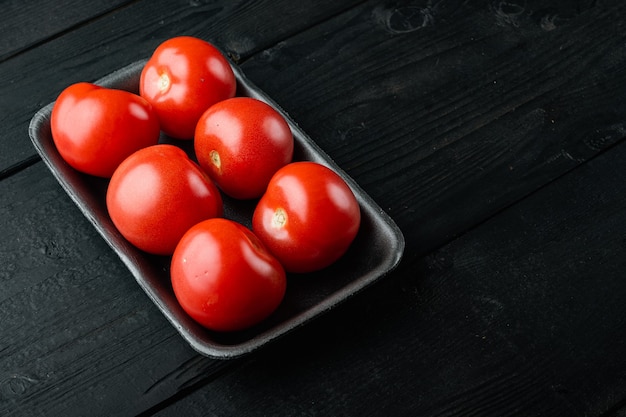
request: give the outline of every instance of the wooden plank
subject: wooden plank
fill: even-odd
[[[139,287],[132,276],[68,198],[41,162],[0,182],[0,215],[3,220],[0,224],[3,244],[0,254],[0,413],[4,416],[43,415],[134,415],[182,389],[200,373],[207,375],[218,371],[224,362],[203,360],[189,348]]]
[[[326,24],[284,42],[242,64],[245,71],[282,104],[302,126],[394,216],[407,235],[407,261],[393,277],[354,300],[339,313],[322,319],[234,372],[161,411],[160,416],[217,413],[229,415],[375,415],[382,411],[387,415],[522,415],[581,416],[615,412],[624,389],[621,326],[623,315],[623,239],[616,232],[624,222],[619,165],[624,156],[623,133],[624,53],[619,47],[624,14],[623,5],[607,2],[558,14],[557,2],[540,14],[533,1],[523,13],[510,2],[502,9],[464,4],[439,18],[440,29],[427,26],[389,33],[388,22],[397,22],[397,8],[357,8]],[[596,188],[603,208],[607,201],[609,218],[595,229],[585,212],[603,216],[595,204]],[[591,315],[578,309],[581,300],[608,300],[608,305]],[[457,242],[427,257],[420,256],[473,226],[477,228]],[[532,218],[532,234],[523,227],[503,228],[512,218]],[[558,297],[559,306],[550,306],[552,296],[573,279],[579,284]],[[610,284],[587,299],[583,296],[607,275]],[[607,326],[593,330],[607,313],[616,317]],[[602,155],[620,142],[620,153],[613,158]],[[570,244],[559,247],[559,232],[570,226],[564,238]],[[583,263],[572,262],[568,254],[582,251]],[[486,254],[481,248],[486,233],[491,240]],[[588,362],[577,367],[577,352]],[[507,243],[522,233],[513,249]],[[610,366],[613,374],[605,381],[601,380]],[[595,338],[578,337],[577,332],[593,334]],[[480,224],[505,209],[494,221]]]
[[[160,411],[156,416],[236,415],[241,416],[341,415],[499,416],[623,416],[626,402],[626,337],[623,331],[626,320],[625,250],[626,198],[623,182],[623,162],[626,157],[626,143],[621,143],[508,208],[436,252],[404,265],[400,273],[360,295],[331,317],[326,317],[256,356],[255,360]]]
[[[27,1],[11,0],[2,2],[2,24],[0,28],[0,62],[28,48],[41,43],[70,29],[76,27],[124,5],[129,3],[129,0],[102,0],[86,2],[78,0],[68,0],[52,2],[44,0]]]
[[[622,330],[626,315],[624,269],[626,265],[623,226],[626,222],[626,196],[623,191],[622,161],[626,154],[626,144],[621,144],[535,194],[461,240],[428,258],[429,267],[441,270],[440,275],[455,283],[456,288],[472,301],[473,310],[486,321],[482,335],[489,339],[493,334],[501,337],[524,358],[525,366],[534,368],[550,384],[546,387],[572,408],[572,415],[622,415],[616,407],[626,399],[626,360],[623,354],[626,338]]]
[[[283,344],[244,363],[241,372],[223,376],[211,385],[211,399],[227,413],[234,406],[225,400],[240,392],[242,406],[267,405],[270,399],[302,412],[357,409],[371,415],[375,399],[395,410],[389,399],[411,406],[420,394],[450,400],[436,390],[459,393],[455,403],[468,404],[469,393],[480,394],[482,387],[502,386],[503,401],[510,399],[505,393],[519,393],[521,400],[538,401],[544,409],[567,410],[559,396],[542,391],[549,381],[540,369],[526,368],[505,333],[482,342],[483,312],[464,317],[474,300],[456,298],[454,284],[443,272],[423,281],[440,258],[420,259],[429,246],[444,241],[582,162],[558,156],[560,141],[577,134],[579,141],[562,142],[567,154],[578,149],[587,160],[621,138],[614,126],[621,107],[617,99],[623,83],[622,50],[607,51],[616,45],[604,27],[611,12],[620,17],[621,6],[607,5],[586,12],[545,33],[522,25],[504,26],[497,12],[488,6],[450,3],[434,15],[439,25],[420,27],[398,3],[354,9],[245,61],[244,68],[273,96],[400,222],[408,236],[407,263],[394,277],[331,316],[285,340]],[[0,195],[21,194],[2,201],[3,218],[23,217],[0,227],[0,232],[15,239],[0,263],[9,277],[30,261],[44,266],[0,285],[7,320],[0,334],[14,334],[0,353],[4,399],[9,396],[7,413],[35,414],[44,406],[52,414],[90,414],[95,403],[107,415],[137,413],[201,383],[210,382],[225,364],[196,357],[180,340],[89,227],[58,188],[46,197],[55,184],[40,163],[0,182]],[[1,121],[8,129],[1,141],[9,155],[19,155],[19,144],[8,139],[24,136],[30,108],[39,108],[55,90],[78,74],[93,79],[135,56],[137,49],[187,25],[198,24],[189,30],[215,35],[213,26],[208,30],[199,17],[186,20],[189,8],[165,17],[166,25],[128,45],[131,35],[147,32],[148,22],[140,29],[131,29],[140,14],[120,14],[111,22],[94,22],[93,28],[121,34],[105,44],[88,29],[65,35],[50,46],[3,63],[0,70],[13,75],[25,62],[44,74],[45,64],[59,64],[63,79],[34,85],[12,76],[6,88],[20,110]],[[539,62],[506,74],[506,67],[489,68],[506,57],[511,66],[515,55],[547,60],[545,53],[562,43],[569,52],[554,52],[573,67],[553,68],[542,82]],[[73,299],[97,298],[93,312],[83,305],[63,315],[62,310]],[[448,364],[445,359],[490,348],[492,355]],[[105,289],[65,283],[99,275]],[[42,322],[18,321],[30,305]],[[79,331],[62,327],[73,317],[85,316]],[[45,214],[45,204],[68,206],[56,210],[72,215]],[[44,244],[66,256],[49,262]],[[298,352],[292,371],[283,367],[289,352]],[[523,98],[528,81],[541,91],[536,96]],[[264,399],[256,395],[270,392],[280,382],[291,385]],[[87,237],[63,241],[65,228]],[[415,331],[404,332],[421,317],[431,318]],[[414,58],[401,59],[416,45],[425,49]],[[338,95],[352,97],[345,108],[337,108]],[[553,132],[550,119],[535,110],[543,108],[548,116],[557,115]],[[428,410],[447,411],[443,403],[430,404]],[[441,75],[428,71],[440,58]],[[456,197],[467,213],[450,206]],[[468,75],[454,63],[469,62]],[[426,223],[431,218],[447,227],[437,228]],[[148,21],[164,11],[157,9],[145,16]],[[590,151],[583,138],[600,145]],[[30,99],[21,96],[15,83],[25,89]],[[505,71],[496,88],[493,76]],[[594,99],[580,108],[583,95]],[[488,204],[483,212],[473,198]],[[457,174],[453,164],[469,168]],[[464,392],[463,381],[476,382]],[[489,178],[486,192],[477,188]],[[446,216],[430,215],[439,207]],[[47,296],[51,288],[59,289],[55,297]],[[471,40],[469,34],[482,34],[486,37]],[[365,385],[349,390],[355,380]],[[29,202],[16,208],[10,201]],[[48,218],[58,219],[56,226],[49,225]],[[303,397],[295,386],[306,387]],[[619,42],[622,33],[611,34]],[[516,159],[522,151],[527,159]]]
[[[93,81],[132,62],[149,56],[159,43],[168,38],[179,35],[194,35],[213,42],[236,60],[242,59],[312,25],[358,3],[357,0],[336,1],[328,0],[313,3],[298,3],[286,0],[249,2],[243,1],[211,2],[192,2],[180,0],[137,1],[117,12],[110,14],[87,25],[78,27],[67,34],[17,56],[0,64],[0,76],[4,81],[0,89],[0,123],[3,127],[0,137],[0,178],[9,175],[24,164],[30,164],[35,153],[27,135],[27,123],[37,110],[55,99],[66,86],[79,81]],[[37,19],[44,20],[49,16],[38,14]]]
[[[356,8],[327,24],[301,34],[255,56],[241,65],[248,75],[290,112],[294,119],[393,216],[407,236],[409,256],[425,254],[624,138],[626,131],[626,51],[622,46],[626,40],[626,10],[623,1],[590,2],[586,8],[563,2],[505,2],[494,10],[494,2],[445,1],[423,8],[371,2],[368,7]]]
[[[198,356],[182,339],[148,299],[122,264],[103,242],[54,180],[44,165],[31,157],[34,151],[27,136],[28,121],[36,110],[53,99],[60,90],[70,83],[82,80],[90,81],[148,54],[163,39],[180,34],[190,34],[214,41],[238,59],[335,14],[353,3],[330,1],[298,6],[286,0],[280,15],[264,2],[229,2],[219,3],[144,1],[134,3],[118,13],[111,14],[1,63],[0,74],[7,77],[0,90],[0,141],[3,172],[0,188],[0,233],[5,241],[0,252],[0,364],[0,415],[134,415],[193,388],[198,380],[218,375],[229,362],[215,361]]]

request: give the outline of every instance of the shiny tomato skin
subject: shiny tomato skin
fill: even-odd
[[[160,129],[157,116],[149,103],[138,95],[126,91],[105,88],[94,84],[82,82],[71,85],[61,92],[53,107],[51,115],[51,130],[54,143],[62,158],[72,167],[84,173],[96,176],[108,178],[122,161],[135,151],[157,143],[159,139]]]
[[[226,194],[238,199],[248,199],[260,197],[264,192],[271,177],[278,169],[291,162],[293,156],[294,142],[292,133],[287,122],[281,114],[267,103],[248,97],[235,97],[217,103],[209,108],[202,116],[197,125],[194,138],[194,145],[196,156],[200,165]]]
[[[307,162],[294,162],[280,169],[272,178],[265,193],[258,202],[253,215],[252,230],[277,258],[288,272],[301,273],[312,272],[327,267],[339,259],[345,253],[356,236],[360,226],[361,214],[357,199],[347,184],[336,172],[318,163],[306,161]]]
[[[132,244],[146,252],[159,255],[171,255],[183,234],[193,225],[205,219],[222,216],[223,212],[222,198],[217,188],[196,163],[191,160],[184,151],[173,145],[159,144],[137,151],[122,162],[111,178],[106,195],[106,203],[109,214],[114,224],[123,236]]]
[[[162,130],[168,135],[177,139],[192,139],[197,121],[205,110],[217,102],[234,96],[236,91],[236,78],[228,61],[216,47],[205,41],[191,36],[182,36],[166,40],[157,47],[143,69],[140,78],[140,95],[153,105],[158,115]]]
[[[182,307],[192,318],[205,327],[214,331],[227,332],[242,330],[259,323],[273,313],[284,298],[287,284],[285,271],[276,258],[272,256],[254,234],[244,226],[234,221],[220,218],[206,220],[192,227],[181,239],[172,257],[170,270],[173,289],[176,297]]]

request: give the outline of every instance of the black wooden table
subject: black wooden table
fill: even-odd
[[[626,75],[626,4],[621,0],[541,0],[240,1],[66,0],[58,2],[9,0],[2,2],[0,53],[0,416],[343,416],[626,416]],[[277,102],[398,224],[407,242],[400,267],[337,308],[254,353],[232,360],[213,359],[195,353],[144,293],[126,267],[93,228],[39,158],[27,135],[30,118],[72,82],[94,80],[150,54],[159,43],[176,35],[194,35],[221,47],[249,78]]]

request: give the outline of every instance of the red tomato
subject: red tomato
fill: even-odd
[[[222,101],[210,107],[201,117],[196,128],[194,142],[196,156],[200,165],[224,192],[234,198],[245,199],[261,197],[270,179],[275,172],[292,160],[294,141],[289,125],[279,112],[265,102],[247,97],[237,97]]]
[[[214,103],[234,96],[236,89],[236,79],[230,64],[218,49],[208,42],[194,37],[183,36],[170,39],[158,46],[142,71],[140,81],[140,95],[150,102],[157,112],[161,125],[161,129],[169,136],[179,139],[192,139],[197,121],[204,111]]]
[[[287,271],[299,273],[310,272],[329,266],[345,253],[358,232],[361,217],[359,205],[352,191],[341,177],[329,168],[314,162],[294,162],[280,169],[272,178],[265,193],[260,200],[253,214],[252,227],[254,232],[259,238],[280,261]]]
[[[109,184],[106,196],[107,209],[113,222],[123,236],[134,245],[147,252],[162,255],[171,255],[180,239],[189,228],[200,221],[223,215],[222,200],[218,189],[203,171],[179,148],[173,145],[159,144],[138,151],[123,161],[113,175]]]
[[[218,331],[232,331],[241,330],[258,323],[269,316],[280,305],[286,290],[286,274],[279,262],[266,249],[254,234],[242,225],[228,219],[210,219],[193,226],[182,238],[173,255],[171,263],[171,277],[173,289],[176,297],[183,309],[195,320],[207,328]]]
[[[77,83],[66,88],[57,98],[51,114],[51,130],[54,143],[62,158],[72,167],[87,174],[108,178],[124,159],[137,150],[158,143],[160,131],[158,119],[151,106],[145,99],[126,91],[105,88],[89,83]]]

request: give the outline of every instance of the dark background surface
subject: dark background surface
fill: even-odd
[[[626,6],[622,1],[450,0],[380,1],[60,1],[4,1],[0,29],[0,258],[0,416],[185,416],[596,416],[626,416],[626,229],[626,150]],[[277,102],[397,223],[407,240],[403,263],[390,275],[331,312],[251,355],[227,361],[203,357],[191,349],[143,292],[130,273],[75,206],[38,157],[28,137],[28,123],[37,110],[55,99],[62,89],[76,81],[92,81],[150,54],[163,39],[188,34],[211,41],[227,52],[251,80]]]

